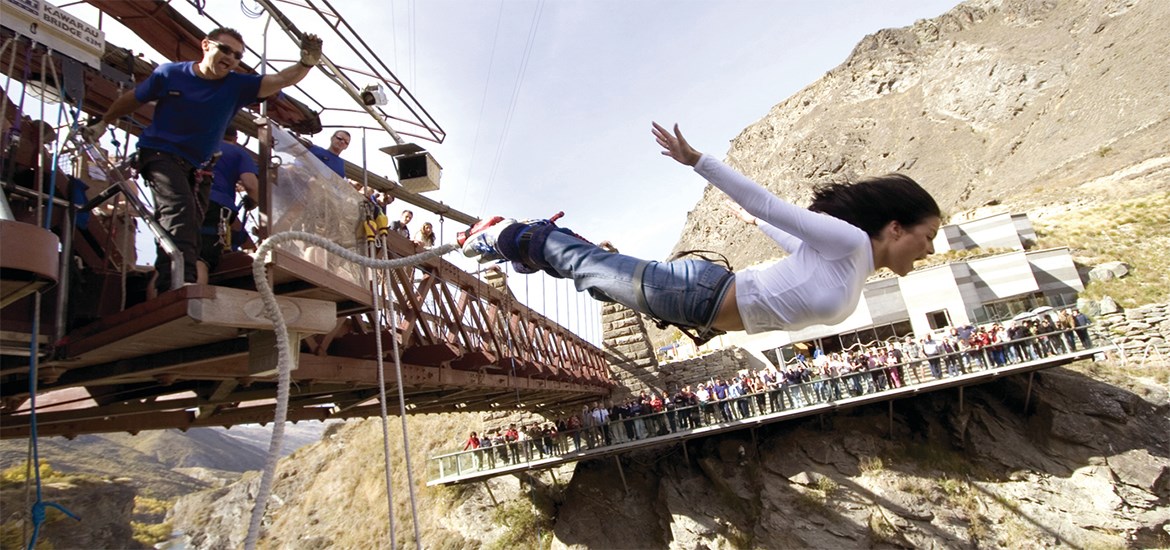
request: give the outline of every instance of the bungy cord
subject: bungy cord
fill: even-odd
[[[348,261],[376,270],[391,269],[415,265],[430,259],[440,257],[459,248],[457,244],[446,244],[415,255],[395,259],[379,260],[363,256],[316,234],[297,231],[288,231],[271,236],[258,249],[253,264],[253,274],[256,286],[264,304],[264,315],[273,322],[278,351],[278,376],[277,401],[273,421],[274,425],[267,457],[257,493],[244,548],[251,550],[255,548],[271,488],[287,415],[290,380],[291,351],[287,331],[287,326],[266,273],[267,257],[276,245],[289,241],[299,241],[318,246]]]

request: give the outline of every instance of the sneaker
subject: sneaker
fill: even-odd
[[[497,216],[481,221],[467,231],[457,234],[457,240],[462,246],[463,254],[467,257],[474,257],[479,256],[479,263],[486,263],[491,261],[504,259],[496,247],[497,240],[501,232],[506,228],[516,223],[514,219]]]

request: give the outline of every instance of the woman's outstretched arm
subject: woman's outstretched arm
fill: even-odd
[[[766,235],[775,241],[782,249],[790,254],[794,253],[801,244],[799,239],[768,223],[763,221],[747,212],[744,208],[733,201],[727,200],[724,205],[730,210],[742,221],[750,225],[756,226]]]
[[[691,166],[710,183],[724,192],[750,214],[809,245],[826,257],[833,258],[849,254],[859,246],[868,243],[868,239],[862,230],[842,220],[801,208],[780,199],[760,185],[715,159],[696,150],[684,139],[676,123],[672,133],[654,122],[653,133],[657,141],[665,150],[661,153],[683,164]]]

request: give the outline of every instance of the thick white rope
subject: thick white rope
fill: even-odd
[[[372,301],[374,308],[375,341],[376,345],[377,376],[379,389],[380,416],[383,439],[384,463],[384,475],[387,493],[389,535],[391,550],[397,550],[396,537],[396,520],[393,505],[393,496],[391,462],[391,453],[389,441],[388,414],[387,410],[382,335],[382,302],[383,290],[388,291],[380,281],[385,281],[385,277],[380,277],[381,272],[371,270]],[[366,248],[371,249],[371,256],[383,253],[387,250],[385,237],[379,237],[377,244],[368,244]]]
[[[403,435],[403,449],[407,472],[409,495],[411,505],[413,530],[416,550],[422,549],[417,510],[415,485],[413,479],[413,472],[409,444],[404,396],[404,392],[398,339],[393,337],[392,342],[395,361],[400,418]],[[396,314],[393,300],[388,300],[390,323],[396,324]],[[387,279],[396,278],[392,271],[387,271]]]
[[[306,232],[290,231],[270,236],[258,249],[253,264],[253,274],[256,286],[264,303],[264,315],[273,322],[278,351],[278,386],[273,431],[265,464],[252,513],[245,545],[248,550],[255,548],[270,491],[287,416],[289,394],[291,355],[286,323],[266,274],[267,257],[276,245],[290,241],[302,241],[318,246],[350,262],[359,264],[372,269],[389,269],[415,265],[431,258],[437,258],[459,248],[456,244],[443,245],[415,255],[389,260],[376,260],[361,255],[318,235]]]

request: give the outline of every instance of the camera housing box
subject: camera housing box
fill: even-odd
[[[382,148],[381,150],[394,157],[398,169],[399,184],[408,191],[416,193],[422,193],[439,189],[442,168],[429,153],[415,144],[406,144]]]

